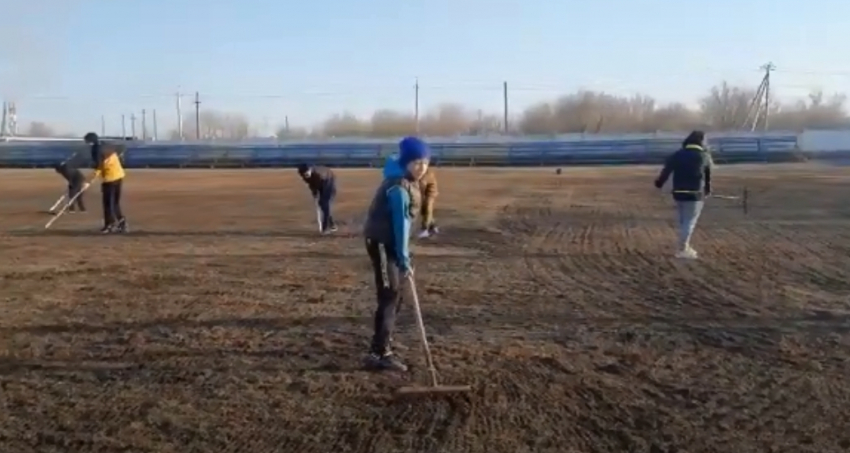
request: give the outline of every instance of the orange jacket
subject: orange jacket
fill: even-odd
[[[422,202],[434,200],[438,194],[437,181],[434,169],[431,166],[419,182],[419,186],[422,197]]]

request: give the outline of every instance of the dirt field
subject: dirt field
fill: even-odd
[[[448,383],[473,385],[471,396],[409,403],[390,400],[391,389],[427,378],[410,311],[403,311],[396,350],[414,367],[409,375],[367,373],[358,368],[367,349],[374,301],[369,266],[358,231],[369,197],[381,174],[376,170],[341,171],[337,214],[343,230],[335,237],[318,237],[308,191],[291,171],[131,171],[125,185],[125,209],[134,232],[127,236],[100,236],[98,188],[89,194],[90,213],[65,216],[47,233],[41,226],[50,218],[43,213],[63,190],[63,182],[51,171],[0,171],[0,452],[30,452],[448,452],[830,452],[850,449],[850,202],[850,169],[776,166],[720,168],[715,192],[735,195],[748,186],[748,213],[738,201],[710,200],[694,242],[702,260],[685,263],[674,259],[671,200],[651,187],[655,169],[570,169],[557,177],[551,169],[507,170],[442,169],[438,217],[445,232],[438,240],[418,241],[414,250],[421,297],[441,377]]]

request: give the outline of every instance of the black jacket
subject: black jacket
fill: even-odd
[[[302,177],[302,178],[308,186],[314,198],[329,198],[334,196],[336,192],[335,176],[333,172],[330,168],[322,166],[313,166],[309,177]]]
[[[667,158],[664,167],[655,182],[657,188],[661,189],[672,174],[673,180],[673,198],[678,201],[698,201],[703,200],[705,196],[711,193],[711,174],[712,160],[710,154],[702,147],[695,145],[689,145],[677,151]]]
[[[55,167],[56,172],[62,176],[68,182],[69,186],[81,186],[85,183],[85,178],[82,172],[71,163],[69,162],[60,164]]]

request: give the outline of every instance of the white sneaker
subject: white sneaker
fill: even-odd
[[[427,230],[423,230],[418,234],[418,238],[422,239],[431,237],[430,236],[430,232]]]
[[[698,255],[696,251],[690,248],[686,248],[685,250],[678,251],[675,255],[676,258],[685,259],[697,259]]]

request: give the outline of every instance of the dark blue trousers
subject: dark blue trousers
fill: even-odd
[[[335,188],[330,188],[320,193],[318,199],[318,206],[321,211],[321,225],[322,231],[327,231],[335,226],[332,214],[332,204],[336,194]]]

